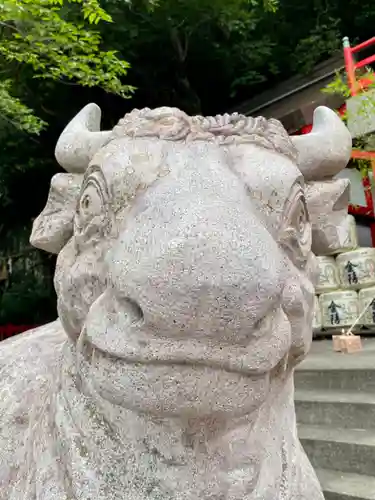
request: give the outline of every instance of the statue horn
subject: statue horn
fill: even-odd
[[[335,112],[325,106],[320,106],[315,109],[314,113],[312,130],[309,134],[297,136],[292,136],[291,140],[298,151],[299,155],[298,165],[306,181],[316,181],[331,178],[345,168],[351,156],[352,144],[352,139],[350,133],[341,119]]]
[[[94,154],[106,143],[111,139],[112,131],[100,131],[101,111],[97,104],[92,103],[87,105],[71,120],[62,133],[58,140],[55,150],[55,157],[59,164],[69,173],[83,173],[87,168]]]

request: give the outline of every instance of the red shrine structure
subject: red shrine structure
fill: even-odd
[[[362,51],[373,46],[375,51],[375,36],[370,39],[355,46],[351,47],[349,40],[346,36],[343,40],[343,50],[346,76],[351,95],[353,97],[364,93],[370,89],[375,87],[375,80],[367,76],[361,76],[358,72],[361,68],[365,68],[370,64],[375,62],[375,54],[360,60],[355,56]],[[352,215],[366,218],[371,230],[372,246],[375,246],[375,222],[374,201],[371,186],[371,181],[369,175],[363,175],[362,182],[366,201],[366,205],[358,205],[350,204],[348,210]],[[375,179],[375,151],[366,151],[357,149],[353,149],[352,154],[352,159],[366,160],[370,161],[372,165],[373,176]],[[305,134],[311,131],[312,125],[309,124],[302,127],[296,134]],[[338,108],[338,112],[343,116],[347,111],[347,104],[345,103]]]
[[[352,47],[347,36],[343,40],[343,51],[315,67],[312,73],[306,77],[300,76],[295,77],[283,83],[259,96],[244,103],[234,110],[247,115],[261,115],[279,119],[290,134],[296,135],[309,133],[312,128],[313,110],[320,105],[324,105],[336,110],[342,115],[347,114],[347,105],[351,99],[357,99],[369,92],[373,91],[375,100],[375,79],[365,75],[365,70],[370,64],[375,63],[375,37]],[[356,217],[357,229],[361,246],[375,246],[375,151],[368,151],[353,149],[352,154],[352,162],[345,171],[345,175],[351,180],[353,197],[352,202],[348,208],[348,212]],[[331,82],[338,71],[345,71],[351,95],[347,101],[341,97],[321,93],[322,89]],[[362,173],[357,169],[353,168],[355,160],[363,160],[371,162],[372,168],[369,174]],[[359,54],[365,50],[374,47],[374,54],[359,60]],[[374,128],[375,126],[375,106],[374,108]]]

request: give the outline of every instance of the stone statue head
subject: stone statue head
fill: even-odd
[[[55,278],[59,317],[68,336],[76,345],[77,359],[102,397],[124,407],[163,416],[206,417],[210,415],[241,415],[259,407],[273,383],[290,372],[309,349],[313,317],[315,268],[314,244],[321,253],[341,244],[334,229],[345,223],[348,199],[348,180],[333,180],[333,176],[347,165],[351,148],[351,136],[335,113],[326,108],[316,109],[312,133],[305,136],[290,137],[278,121],[233,114],[213,117],[189,116],[177,109],[169,108],[135,110],[124,117],[112,131],[100,132],[100,109],[91,103],[83,109],[63,131],[56,148],[56,159],[67,172],[53,177],[46,207],[34,223],[31,242],[35,247],[58,254]]]

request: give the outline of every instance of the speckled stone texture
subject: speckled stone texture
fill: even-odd
[[[350,136],[338,117],[327,108],[318,108],[313,132],[302,139],[289,138],[279,121],[233,115],[210,117],[190,117],[176,109],[136,110],[126,116],[111,132],[99,132],[100,109],[88,104],[66,128],[57,144],[56,157],[68,173],[53,178],[46,208],[35,221],[30,241],[37,247],[58,254],[55,279],[59,320],[0,345],[0,499],[10,500],[323,500],[321,489],[297,437],[294,405],[293,368],[306,356],[310,346],[316,265],[312,247],[312,224],[330,250],[335,243],[325,231],[331,216],[336,224],[346,223],[344,214],[339,221],[334,203],[318,208],[316,186],[339,196],[343,186],[330,180],[347,162],[350,151]],[[308,209],[311,199],[315,200],[310,218]]]

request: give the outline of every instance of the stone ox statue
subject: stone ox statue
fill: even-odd
[[[56,159],[67,172],[53,177],[46,207],[34,223],[30,242],[38,248],[58,254],[55,278],[59,320],[0,344],[0,500],[319,500],[323,498],[318,481],[297,438],[293,393],[293,370],[310,350],[316,252],[328,253],[342,245],[347,221],[348,181],[332,179],[348,163],[352,138],[338,117],[327,108],[317,108],[311,134],[291,138],[278,121],[233,114],[213,117],[189,116],[175,108],[133,110],[110,132],[99,132],[100,110],[93,103],[85,107],[64,130],[57,144]]]

